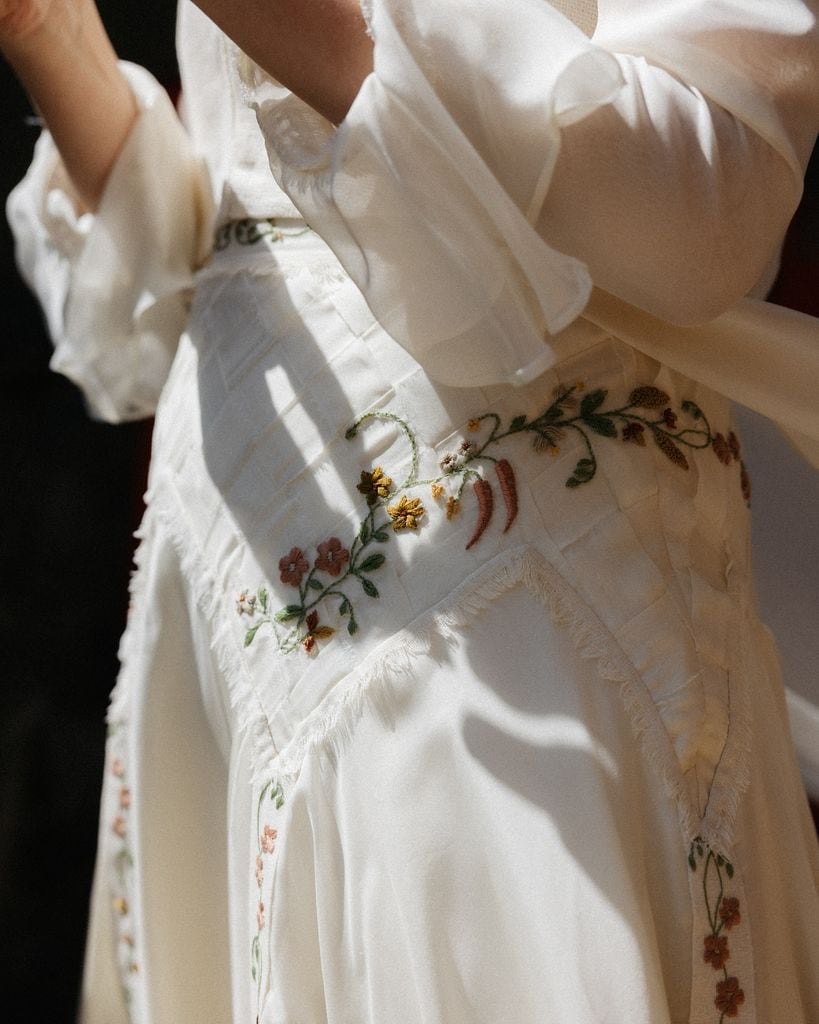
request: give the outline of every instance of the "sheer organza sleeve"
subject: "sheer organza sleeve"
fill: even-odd
[[[74,381],[82,390],[93,416],[111,422],[146,417],[153,412],[187,316],[188,297],[196,264],[206,251],[212,208],[205,171],[194,154],[167,94],[147,72],[131,64],[121,65],[139,102],[140,114],[114,166],[96,213],[78,214],[79,204],[48,131],[41,134],[29,172],[8,198],[7,215],[15,237],[18,266],[42,304],[54,346],[51,367]]]
[[[689,324],[710,320],[751,288],[772,259],[801,191],[801,168],[814,136],[819,108],[813,0],[771,2],[600,0],[598,26],[591,39],[546,0],[369,1],[363,5],[375,43],[375,66],[337,131],[243,58],[239,69],[267,142],[273,175],[335,251],[383,325],[442,382],[469,385],[531,379],[560,357],[560,333],[583,311],[593,284],[663,320]]]

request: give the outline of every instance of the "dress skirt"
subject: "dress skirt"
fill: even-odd
[[[750,583],[748,480],[728,401],[588,324],[566,358],[524,388],[439,386],[381,328],[324,243],[299,221],[223,224],[212,260],[198,275],[192,311],[157,414],[151,475],[121,677],[114,693],[84,1020],[264,1024],[724,1024],[811,1024],[819,1019],[817,844],[792,752],[775,650],[756,614]]]

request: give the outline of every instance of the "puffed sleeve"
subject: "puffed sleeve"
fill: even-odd
[[[331,245],[383,325],[441,382],[466,385],[530,380],[560,357],[560,333],[584,310],[593,285],[666,322],[693,323],[710,320],[752,288],[775,252],[801,191],[801,170],[815,132],[819,107],[814,0],[675,0],[598,0],[598,26],[591,39],[546,0],[413,0],[366,0],[363,6],[375,42],[374,67],[337,131],[246,61],[240,69],[267,143],[272,172],[310,222]]]
[[[211,220],[211,203],[206,176],[165,91],[144,69],[123,62],[123,70],[136,97],[141,112],[111,172],[96,213],[77,213],[80,206],[49,132],[42,132],[28,173],[8,198],[7,214],[16,242],[16,256],[22,275],[40,300],[54,345],[51,366],[81,387],[92,416],[111,422],[142,418],[153,413],[187,315],[187,304],[195,266],[204,255]]]

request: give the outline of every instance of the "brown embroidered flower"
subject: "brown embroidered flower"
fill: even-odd
[[[452,520],[460,511],[460,500],[453,496],[450,496],[447,501],[446,506],[446,516],[448,521]]]
[[[239,595],[236,601],[237,612],[240,616],[244,614],[251,616],[255,614],[257,599],[256,594],[250,594],[246,591],[242,591]]]
[[[338,537],[332,537],[316,546],[319,554],[314,563],[316,569],[326,572],[334,577],[339,575],[349,560],[349,551],[343,547]]]
[[[263,883],[264,863],[263,859],[260,855],[256,857],[255,868],[255,875],[257,886],[261,887]]]
[[[725,928],[729,930],[741,922],[741,916],[739,906],[739,900],[734,897],[723,897],[719,911],[719,917]]]
[[[388,506],[387,511],[392,520],[392,526],[395,531],[406,529],[417,529],[419,520],[425,515],[425,510],[419,498],[408,498],[403,494],[397,504]]]
[[[750,504],[752,493],[752,487],[750,477],[744,462],[740,462],[740,482],[742,495],[747,505]]]
[[[733,456],[729,442],[721,432],[714,435],[712,443],[714,451],[719,461],[726,465],[730,465],[732,461]]]
[[[704,941],[704,953],[703,958],[706,963],[710,963],[712,967],[716,970],[722,969],[725,963],[730,957],[727,939],[725,936],[712,935],[707,935]]]
[[[307,632],[301,641],[303,647],[308,653],[312,652],[318,639],[329,639],[335,632],[334,628],[324,625],[319,625],[319,616],[317,611],[313,610],[308,615],[306,620]]]
[[[663,411],[662,416],[662,421],[667,428],[673,430],[677,428],[677,415],[670,407],[666,407]]]
[[[279,560],[280,580],[284,583],[298,587],[301,582],[302,578],[309,568],[309,564],[304,555],[303,551],[297,547],[293,547],[288,554]]]
[[[376,466],[372,471],[361,471],[360,482],[356,485],[359,492],[366,496],[368,505],[372,506],[376,504],[379,499],[384,499],[389,496],[393,481],[390,477],[386,476],[380,466]]]
[[[643,424],[638,422],[629,422],[622,428],[622,441],[634,443],[640,446],[645,446],[646,444],[644,433],[645,429]]]
[[[728,1017],[733,1018],[738,1016],[739,1008],[745,1001],[744,991],[739,986],[739,980],[735,977],[729,977],[724,980],[717,982],[717,993],[714,1003],[718,1011]]]
[[[265,920],[265,910],[264,903],[260,901],[257,908],[257,922],[258,930],[260,931],[264,928]]]
[[[431,491],[432,497],[436,500],[443,496],[445,490],[444,486],[434,481],[431,485]]]
[[[126,835],[126,830],[127,826],[126,819],[121,815],[119,815],[114,818],[112,825],[112,830],[119,838],[124,839]]]
[[[260,845],[263,852],[268,854],[274,852],[278,831],[270,825],[265,825],[260,840]]]
[[[128,809],[131,804],[131,792],[129,788],[123,785],[120,790],[119,804],[121,809]]]

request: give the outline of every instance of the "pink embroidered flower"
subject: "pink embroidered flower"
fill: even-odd
[[[314,564],[316,569],[326,572],[335,577],[339,575],[349,560],[349,551],[343,547],[341,541],[336,537],[332,537],[316,546],[319,554]]]
[[[704,953],[703,957],[705,962],[710,964],[715,970],[719,970],[723,968],[725,963],[730,957],[727,939],[725,936],[707,935],[704,941]]]
[[[244,614],[251,616],[255,614],[257,600],[257,596],[246,591],[242,591],[239,595],[236,601],[237,612],[240,616]]]
[[[728,1017],[733,1018],[738,1016],[739,1008],[745,1001],[744,991],[739,986],[739,980],[735,977],[729,977],[717,983],[717,993],[714,1003],[718,1011]]]
[[[303,576],[309,569],[309,564],[305,558],[302,550],[297,547],[293,547],[288,554],[279,560],[280,580],[284,583],[299,587]]]
[[[264,928],[265,918],[265,910],[264,903],[260,901],[257,908],[257,922],[258,930],[260,931]]]
[[[260,855],[256,856],[255,868],[255,875],[257,886],[261,888],[263,881],[264,864],[262,856]]]
[[[131,804],[131,792],[128,786],[122,786],[120,790],[120,797],[119,801],[121,809],[128,809]]]
[[[719,917],[724,926],[728,930],[737,925],[741,922],[741,916],[739,906],[739,900],[734,897],[723,897],[719,911]]]
[[[115,817],[115,818],[112,824],[112,829],[119,838],[124,839],[126,835],[126,820],[123,816],[119,815]]]
[[[729,442],[721,432],[714,435],[712,443],[714,452],[719,460],[725,465],[730,465],[732,461],[733,457]]]
[[[269,825],[265,825],[263,831],[260,841],[261,848],[263,852],[268,854],[273,852],[275,848],[275,844],[277,837],[277,830]]]
[[[114,775],[119,778],[123,777],[125,772],[123,759],[119,758],[115,758],[112,762],[111,766],[111,770]]]
[[[739,439],[735,433],[732,431],[728,434],[727,443],[732,456],[737,461],[740,459],[741,451]]]

